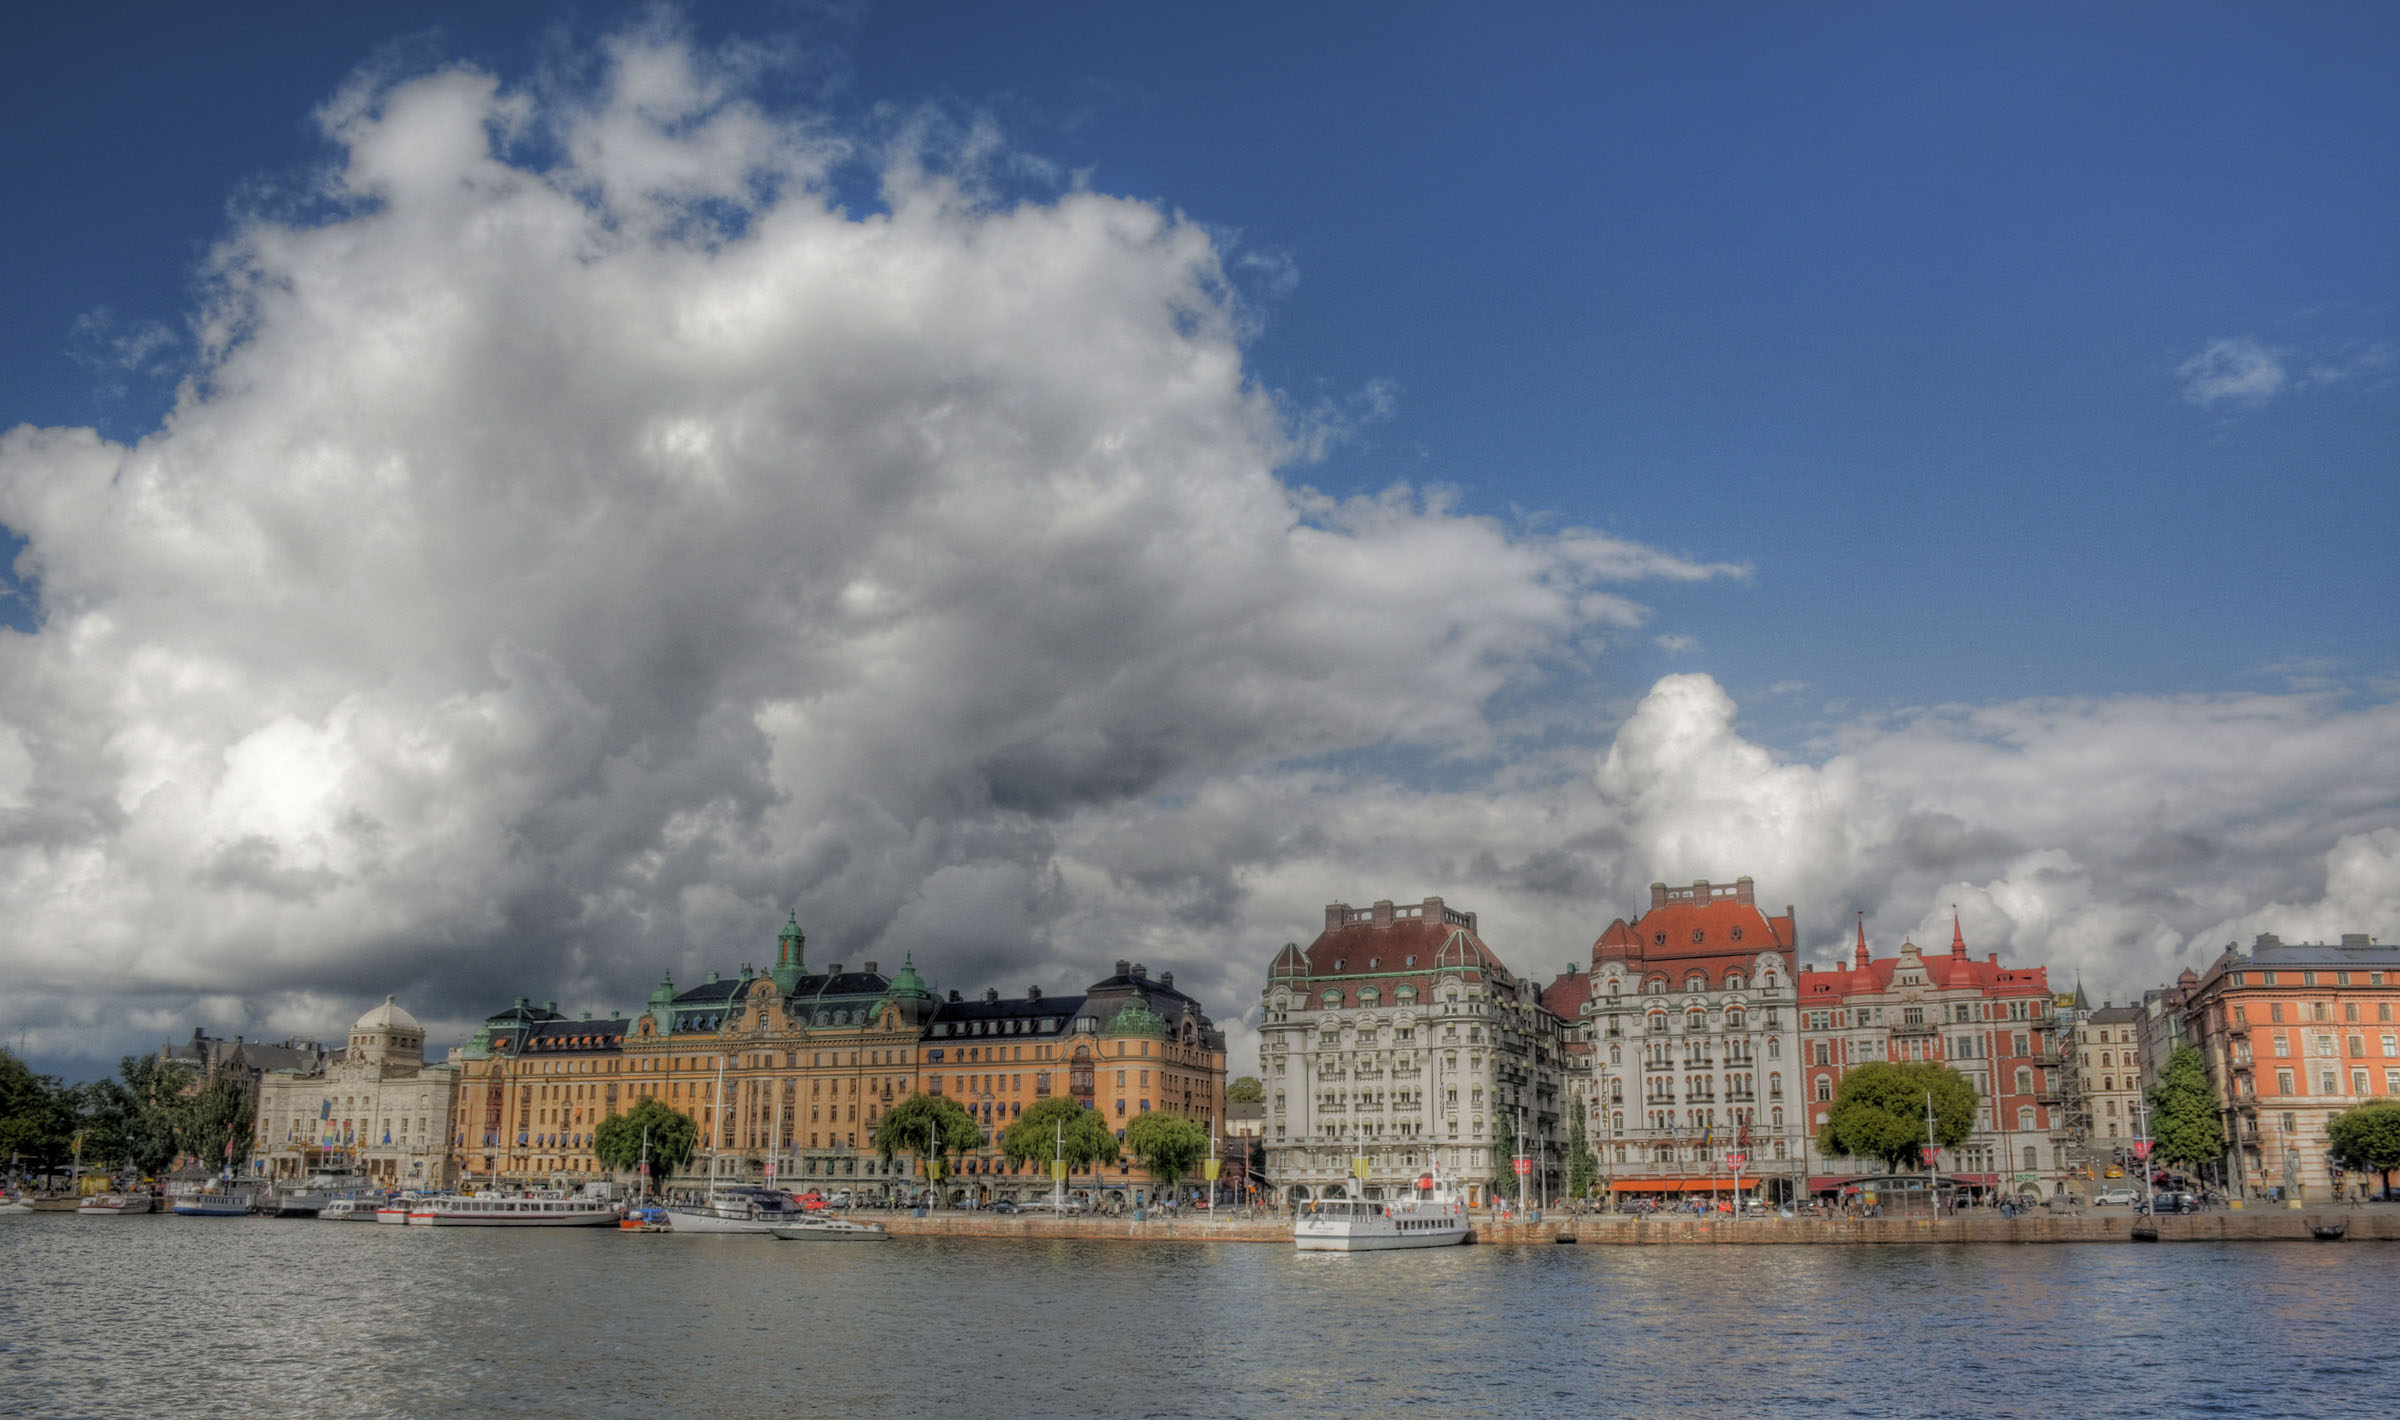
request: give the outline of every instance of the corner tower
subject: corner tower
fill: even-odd
[[[795,911],[778,936],[778,958],[770,975],[779,993],[787,999],[793,995],[805,974],[804,957],[805,936],[797,923]]]

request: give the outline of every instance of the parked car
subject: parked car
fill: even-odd
[[[834,1208],[847,1208],[851,1206],[851,1194],[847,1189],[833,1193],[826,1197],[824,1205]]]
[[[2103,1190],[2094,1197],[2094,1203],[2099,1206],[2126,1206],[2137,1202],[2139,1196],[2133,1189],[2120,1187]]]
[[[989,1211],[999,1214],[1014,1214],[1020,1211],[1018,1205],[1010,1200],[1002,1199],[988,1205]]]

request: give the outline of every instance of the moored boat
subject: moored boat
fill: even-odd
[[[31,1200],[21,1195],[10,1195],[0,1194],[0,1215],[12,1215],[29,1214],[36,1211]]]
[[[889,1240],[890,1235],[882,1226],[820,1216],[774,1227],[771,1231],[778,1240],[810,1242],[868,1242]]]
[[[414,1192],[404,1192],[380,1203],[375,1210],[375,1221],[380,1224],[395,1225],[409,1224],[415,1209],[427,1199]]]
[[[153,1211],[155,1201],[150,1194],[139,1192],[110,1192],[93,1195],[82,1200],[75,1210],[78,1216],[95,1216],[110,1217],[146,1215]]]
[[[171,1194],[171,1211],[179,1216],[194,1217],[248,1217],[260,1198],[260,1186],[248,1180],[211,1179],[199,1186]]]
[[[1462,1244],[1468,1237],[1467,1209],[1436,1171],[1420,1177],[1408,1197],[1390,1201],[1370,1201],[1357,1194],[1355,1182],[1346,1197],[1308,1202],[1293,1223],[1293,1239],[1297,1251],[1353,1251],[1413,1249]]]
[[[652,1206],[630,1208],[619,1221],[620,1230],[635,1232],[673,1232],[673,1223],[666,1208]]]
[[[568,1193],[552,1190],[508,1194],[436,1195],[418,1199],[410,1208],[408,1220],[414,1226],[612,1226],[619,1221],[622,1206],[605,1196],[583,1193]]]
[[[769,1189],[741,1186],[713,1188],[702,1201],[665,1204],[677,1232],[702,1233],[768,1233],[780,1226],[800,1222],[809,1215],[789,1194]]]
[[[323,1221],[359,1222],[376,1222],[377,1218],[374,1206],[354,1198],[343,1197],[334,1199],[326,1203],[316,1216]]]

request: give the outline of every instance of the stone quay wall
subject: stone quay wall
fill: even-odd
[[[1470,1241],[1492,1245],[1911,1245],[1958,1243],[2069,1243],[2128,1242],[2136,1222],[2156,1228],[2162,1242],[2310,1241],[2315,1224],[2340,1223],[2347,1229],[2347,1241],[2400,1241],[2400,1210],[2382,1208],[2293,1210],[2260,1208],[2139,1220],[2125,1214],[2066,1216],[1840,1219],[1750,1219],[1738,1221],[1666,1216],[1556,1215],[1534,1222],[1477,1215]],[[1290,1244],[1290,1220],[1277,1214],[1211,1219],[1193,1214],[1145,1219],[996,1214],[983,1211],[936,1211],[925,1217],[865,1214],[897,1236],[975,1237],[1024,1241],[1051,1239],[1162,1242],[1232,1242]]]

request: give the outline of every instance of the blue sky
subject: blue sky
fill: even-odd
[[[2388,7],[1854,7],[1810,17],[1769,5],[1659,14],[1638,7],[872,6],[849,18],[701,6],[688,12],[699,34],[798,35],[803,57],[777,84],[836,115],[931,103],[957,118],[987,114],[1020,150],[1233,234],[1264,323],[1249,352],[1254,375],[1305,404],[1388,385],[1391,413],[1301,478],[1340,492],[1405,480],[1456,484],[1470,509],[1593,524],[1700,558],[1750,563],[1755,579],[1662,597],[1659,629],[1699,647],[1640,654],[1754,691],[1784,681],[1859,704],[2268,685],[2293,668],[2355,680],[2393,674],[2392,596],[2370,572],[2400,519],[2399,115],[2391,84],[2400,20]],[[9,203],[0,422],[87,423],[130,434],[161,412],[178,350],[156,350],[145,373],[90,368],[108,341],[184,320],[198,258],[244,185],[323,157],[305,117],[354,68],[379,56],[463,58],[511,72],[624,10],[269,5],[236,25],[176,7],[59,7],[11,21],[11,50],[36,58],[5,98]],[[2194,405],[2177,370],[2224,338],[2345,373],[2340,383]]]
[[[831,952],[949,962],[944,985],[1041,970],[1055,984],[1137,947],[1242,1013],[1256,961],[1334,898],[1472,897],[1511,957],[1568,958],[1651,881],[1746,873],[1828,932],[1865,910],[1882,946],[1960,903],[1975,942],[2127,991],[2246,932],[2400,931],[2400,658],[2387,558],[2400,492],[2400,13],[2387,6],[1633,7],[352,5],[18,7],[0,25],[18,70],[0,101],[0,532],[46,595],[1,603],[0,906],[25,927],[0,956],[30,986],[0,1016],[62,1062],[187,1023],[308,1032],[394,990],[439,1030],[515,993],[620,1005],[801,910]],[[676,320],[759,305],[791,328],[664,357]],[[663,153],[739,234],[721,253],[664,218]],[[659,491],[697,467],[748,502],[742,519]],[[144,984],[136,1000],[93,1006],[75,985],[94,961]],[[491,235],[550,223],[589,223],[584,246],[509,248]],[[823,185],[843,220],[816,226],[780,181]],[[882,287],[819,279],[870,250]],[[245,338],[203,357],[199,331],[232,318]]]

